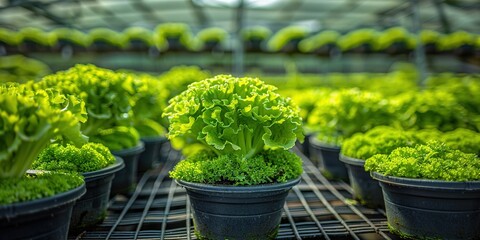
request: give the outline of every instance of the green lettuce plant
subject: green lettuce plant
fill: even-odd
[[[394,27],[387,29],[380,33],[378,38],[377,41],[377,49],[379,50],[383,50],[389,47],[393,44],[396,43],[401,42],[405,43],[405,47],[408,49],[414,49],[416,45],[416,41],[414,36],[409,33],[405,28],[399,27]]]
[[[206,42],[223,42],[226,38],[228,35],[228,34],[224,29],[216,27],[211,27],[213,28],[209,28],[203,29],[197,33],[196,38],[205,43]]]
[[[336,31],[330,30],[325,30],[311,37],[307,38],[303,40],[299,43],[299,49],[303,52],[311,52],[316,50],[317,49],[329,44],[336,44],[339,38],[340,38],[340,34]]]
[[[273,51],[279,51],[288,43],[293,40],[300,40],[304,38],[308,35],[308,31],[304,28],[299,26],[290,26],[282,29],[275,33],[270,39],[267,44],[269,49]]]
[[[57,28],[52,31],[49,33],[55,36],[59,41],[62,40],[75,44],[79,46],[86,47],[90,45],[90,40],[88,36],[84,33],[78,30],[71,28]]]
[[[480,158],[473,154],[464,153],[458,150],[454,150],[450,148],[445,144],[437,141],[433,141],[423,145],[417,145],[413,147],[405,147],[397,148],[389,154],[378,154],[366,160],[365,167],[366,171],[373,171],[388,176],[411,178],[428,179],[451,181],[473,181],[480,180]]]
[[[378,33],[373,29],[366,28],[364,29],[360,29],[353,31],[350,32],[344,35],[339,39],[338,44],[340,48],[344,51],[350,50],[350,49],[358,47],[364,44],[370,44],[374,49],[376,46],[376,42],[378,37]]]
[[[10,84],[2,84],[0,87],[0,152],[0,178],[18,178],[22,177],[41,151],[53,140],[57,138],[63,138],[77,145],[83,144],[88,140],[85,136],[81,134],[79,122],[86,122],[86,112],[84,102],[72,95],[63,95],[58,91],[53,89],[37,90],[30,90],[26,85]]]
[[[367,91],[361,91],[357,89],[341,89],[330,94],[330,96],[319,100],[311,113],[307,123],[309,128],[317,133],[318,140],[331,145],[341,146],[343,140],[359,132],[365,132],[376,126],[387,125],[396,125],[395,115],[388,100],[384,98],[381,94]]]
[[[272,33],[270,29],[265,27],[259,26],[255,26],[251,27],[248,27],[241,30],[241,36],[244,41],[255,39],[262,40],[269,38]]]
[[[49,67],[44,63],[35,59],[25,57],[22,55],[11,55],[7,56],[0,57],[0,82],[14,82],[23,83],[27,82],[31,80],[38,80],[42,77],[46,75],[51,71]]]
[[[123,31],[124,38],[128,45],[129,40],[130,41],[135,40],[139,40],[143,42],[148,46],[153,46],[154,44],[153,36],[153,32],[145,28],[139,27],[129,27]]]
[[[96,171],[115,163],[115,158],[111,153],[108,148],[101,144],[97,143],[90,143],[85,144],[80,147],[70,144],[59,144],[57,143],[51,144],[42,151],[32,165],[32,169],[52,171],[56,171],[75,172],[80,173]]]
[[[57,40],[56,36],[47,32],[43,31],[42,29],[31,27],[26,27],[21,29],[18,33],[20,43],[21,42],[28,41],[26,40],[31,41],[43,46],[52,46],[56,44]]]
[[[221,75],[190,84],[187,90],[170,100],[170,104],[165,110],[164,114],[170,122],[168,137],[187,144],[197,142],[209,151],[212,157],[190,157],[178,164],[171,174],[174,178],[190,181],[196,181],[195,175],[204,174],[209,183],[218,182],[217,178],[208,176],[217,173],[195,171],[195,169],[202,169],[202,164],[209,164],[208,161],[216,161],[215,168],[226,170],[230,169],[238,163],[243,165],[240,171],[252,178],[260,171],[265,171],[265,167],[274,163],[269,160],[265,163],[256,163],[262,159],[260,155],[267,149],[274,149],[285,152],[295,144],[297,138],[302,138],[302,122],[297,109],[291,105],[290,100],[279,95],[275,87],[266,84],[255,78],[236,78],[229,75]],[[298,157],[290,153],[271,153],[288,159],[290,170],[274,174],[286,174],[291,171],[299,174],[287,175],[290,180],[293,175],[297,177],[302,172],[298,168]],[[259,181],[238,181],[234,179],[223,179],[231,184],[255,184]],[[277,177],[273,179],[267,178],[259,182],[270,181],[268,182],[283,181],[284,177]],[[233,166],[223,168],[223,164],[227,159],[231,159]],[[251,166],[250,172],[246,171],[247,166]],[[264,167],[255,168],[259,164]]]
[[[446,50],[453,50],[465,45],[475,46],[475,43],[476,39],[474,34],[464,31],[457,31],[455,32],[454,32],[444,36],[441,40],[441,46],[440,44],[441,49]]]
[[[188,85],[194,82],[200,81],[208,78],[211,76],[210,72],[203,70],[197,66],[175,66],[159,76],[159,81],[161,81],[167,89],[169,93],[168,99],[170,99],[182,92],[186,90]]]
[[[12,46],[18,46],[21,40],[19,34],[15,31],[8,29],[4,28],[0,28],[0,43],[3,43]]]
[[[429,44],[433,44],[437,46],[438,46],[438,44],[442,38],[443,36],[439,32],[431,30],[422,30],[420,33],[420,39],[421,41],[424,45]]]
[[[445,132],[441,138],[441,142],[442,140],[447,146],[453,149],[459,150],[466,153],[472,153],[476,154],[480,156],[480,133],[468,129],[462,128],[458,128],[452,131]]]
[[[413,133],[387,126],[378,126],[364,133],[358,133],[347,139],[343,142],[341,150],[342,155],[362,160],[365,160],[377,154],[389,154],[397,148],[402,147],[413,146],[418,143],[418,142]]]
[[[165,23],[163,24],[159,24],[156,28],[154,32],[154,37],[157,47],[157,48],[161,49],[168,48],[168,44],[165,40],[170,38],[174,39],[178,39],[183,46],[187,49],[193,49],[194,46],[192,44],[194,40],[189,26],[185,24],[181,23]]]
[[[130,126],[116,126],[108,128],[103,128],[98,131],[97,134],[91,136],[89,140],[93,142],[100,143],[108,147],[112,151],[117,151],[130,148],[137,146],[140,140],[140,136],[138,132],[134,127]]]
[[[104,42],[110,45],[115,47],[122,48],[126,45],[126,41],[125,36],[117,32],[107,28],[94,28],[89,31],[88,36],[88,41],[89,43],[100,42]]]
[[[130,127],[133,123],[133,112],[135,87],[133,75],[125,73],[119,73],[92,65],[81,65],[79,64],[65,71],[60,71],[45,77],[40,81],[34,84],[36,88],[43,88],[54,87],[66,94],[70,94],[78,96],[83,99],[86,105],[86,111],[88,114],[88,119],[81,127],[82,132],[93,140],[103,143],[108,147],[116,148],[118,145],[125,146],[125,141],[134,144],[128,147],[132,147],[138,144],[122,138],[135,139],[135,136],[126,137],[124,132],[138,135],[135,130],[129,131],[119,131],[117,138],[110,136],[112,131],[116,132],[116,127],[123,126]],[[108,141],[101,140],[108,135]],[[111,142],[111,139],[116,139],[118,143]],[[109,134],[103,134],[106,130]]]

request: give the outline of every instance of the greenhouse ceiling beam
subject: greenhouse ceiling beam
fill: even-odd
[[[64,20],[64,18],[58,16],[52,13],[41,3],[28,2],[18,6],[32,12],[36,15],[41,16],[51,21],[56,24],[69,27],[74,27],[72,23],[68,21]]]
[[[155,13],[152,9],[145,4],[144,0],[131,0],[130,3],[133,7],[137,9],[143,13],[142,16],[145,20],[150,21],[157,24],[163,21],[155,14]]]
[[[298,9],[299,9],[303,2],[303,0],[291,0],[291,2],[285,6],[283,7],[282,12],[283,12],[282,16],[280,20],[287,21],[291,21],[291,19],[293,19],[294,14],[297,13],[298,13]]]
[[[92,11],[99,14],[104,20],[107,24],[114,28],[122,29],[128,27],[128,23],[126,23],[126,22],[111,11],[102,6],[98,1],[99,0],[90,0],[90,2],[94,2],[98,6],[87,5],[88,8]]]
[[[194,0],[190,0],[188,1],[197,19],[200,26],[209,26],[210,24],[210,20],[206,14],[205,13],[204,8],[195,3]]]
[[[451,31],[450,23],[449,22],[446,15],[443,4],[443,1],[437,0],[432,0],[435,7],[437,11],[441,25],[442,25],[443,31],[445,33],[450,33]]]

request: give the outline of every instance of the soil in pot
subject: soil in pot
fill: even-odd
[[[341,155],[340,156],[340,161],[344,162],[347,168],[350,184],[353,190],[353,197],[357,200],[362,204],[368,207],[373,208],[384,208],[384,201],[383,197],[382,190],[377,180],[373,179],[370,175],[370,173],[365,171],[364,167],[365,161]]]
[[[326,178],[331,180],[340,179],[348,182],[348,173],[344,163],[339,160],[340,151],[340,147],[326,144],[322,143],[317,140],[315,136],[311,136],[309,139],[310,145],[310,155],[312,162],[316,163],[319,168],[321,172]]]
[[[164,137],[146,137],[141,139],[141,140],[144,144],[145,149],[141,154],[138,161],[138,165],[137,172],[139,173],[143,173],[152,168],[155,162],[161,160],[160,156],[162,147],[167,141],[168,140]]]
[[[379,181],[383,191],[388,224],[390,228],[393,232],[402,236],[417,239],[480,239],[479,227],[480,225],[480,181],[462,182],[452,182],[436,180],[412,179],[386,176],[374,172],[371,176]]]
[[[113,197],[117,194],[128,194],[133,191],[136,185],[138,160],[141,153],[145,150],[143,142],[139,142],[141,143],[132,148],[116,151],[111,151],[113,155],[114,155],[123,159],[125,167],[121,170],[115,174],[115,178],[113,179],[110,197]]]
[[[73,208],[70,226],[70,233],[76,233],[87,227],[93,226],[103,221],[106,215],[112,182],[117,172],[124,168],[124,164],[121,158],[117,157],[115,163],[105,168],[96,171],[83,173],[87,190],[86,194],[77,200]]]
[[[34,200],[4,205],[0,205],[0,223],[1,239],[66,239],[68,232],[72,210],[75,201],[81,197],[85,192],[85,183],[80,186],[68,191],[51,196]]]
[[[289,191],[292,187],[299,183],[300,178],[283,183],[248,186],[214,185],[193,183],[177,180],[178,185],[185,187],[191,202],[193,213],[195,232],[200,239],[274,239],[277,234],[281,218],[283,206]]]

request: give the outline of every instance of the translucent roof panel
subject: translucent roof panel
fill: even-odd
[[[240,26],[262,25],[270,28],[274,31],[292,24],[298,24],[310,27],[312,32],[324,29],[332,29],[342,31],[347,31],[363,27],[372,27],[380,30],[391,26],[400,25],[410,28],[412,24],[411,16],[412,10],[411,1],[403,0],[86,0],[82,1],[66,0],[32,0],[28,1],[18,0],[0,0],[0,27],[15,29],[28,26],[34,26],[49,29],[64,26],[72,27],[87,31],[92,28],[99,27],[106,27],[119,31],[130,26],[144,26],[152,29],[158,24],[168,22],[180,22],[188,24],[194,29],[216,26],[222,27],[231,32],[235,31]],[[474,0],[438,1],[419,0],[417,7],[420,17],[422,27],[446,32],[456,30],[465,30],[476,33],[480,33],[480,1]]]

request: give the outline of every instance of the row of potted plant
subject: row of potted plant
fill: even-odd
[[[75,29],[67,28],[60,28],[47,32],[41,29],[29,27],[20,29],[18,32],[3,28],[0,31],[0,44],[7,53],[45,51],[61,49],[67,47],[73,48],[74,51],[83,51],[87,50],[98,51],[119,51],[123,50],[140,51],[145,51],[152,47],[156,48],[160,51],[169,51],[188,50],[192,51],[205,50],[212,50],[217,48],[221,48],[221,44],[228,36],[227,32],[223,29],[214,27],[203,29],[194,36],[191,31],[188,25],[177,23],[167,23],[158,25],[154,31],[140,27],[131,27],[126,29],[122,32],[117,32],[113,30],[105,28],[98,28],[92,29],[87,33]]]

